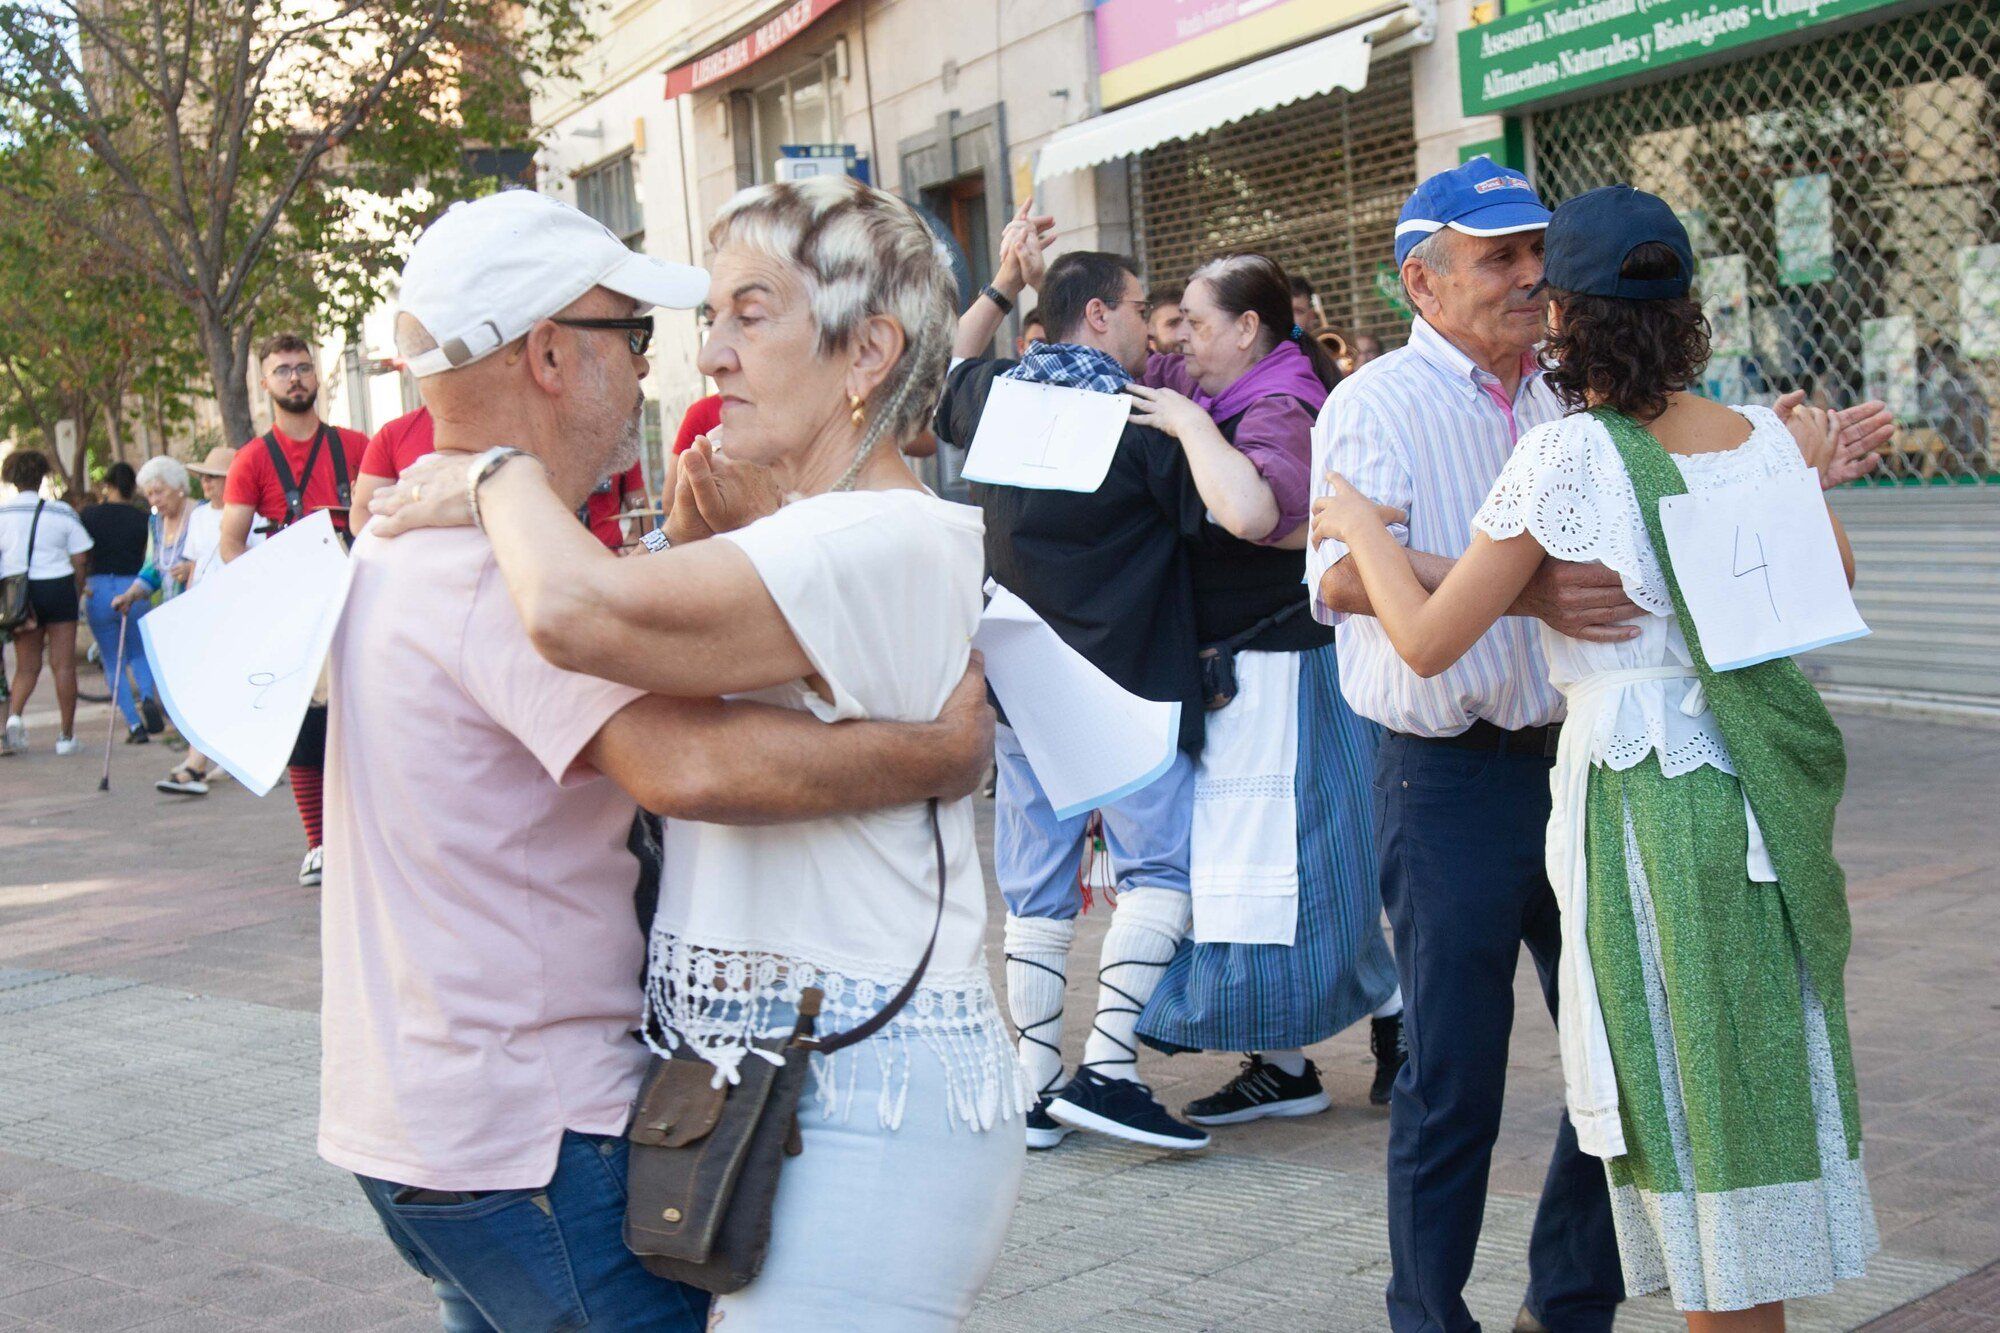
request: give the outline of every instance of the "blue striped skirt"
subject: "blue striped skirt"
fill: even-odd
[[[1296,1048],[1324,1040],[1371,1013],[1389,998],[1397,983],[1393,959],[1382,930],[1371,787],[1380,729],[1350,710],[1341,693],[1334,646],[1301,655],[1295,792],[1300,889],[1297,934],[1293,945],[1182,942],[1142,1015],[1137,1032],[1148,1044],[1168,1052],[1194,1050],[1251,1051]]]

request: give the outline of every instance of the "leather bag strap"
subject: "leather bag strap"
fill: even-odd
[[[934,797],[928,801],[928,814],[934,842],[937,879],[937,904],[930,938],[912,974],[895,995],[873,1016],[847,1031],[824,1037],[806,1035],[794,1036],[793,1044],[808,1051],[829,1054],[865,1041],[883,1029],[913,998],[930,963],[940,930],[946,896],[947,862],[941,831],[938,799]]]

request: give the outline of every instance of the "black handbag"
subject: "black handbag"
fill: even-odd
[[[38,500],[31,523],[23,572],[18,575],[10,575],[0,579],[0,634],[9,634],[29,624],[34,619],[29,585],[32,575],[32,558],[39,522],[47,501]]]
[[[742,1290],[760,1273],[769,1247],[775,1197],[783,1158],[802,1152],[797,1116],[813,1053],[830,1054],[868,1039],[887,1025],[915,994],[934,951],[945,904],[946,862],[936,798],[928,806],[936,857],[938,896],[931,937],[908,980],[880,1011],[848,1031],[821,1038],[813,1035],[824,995],[816,988],[805,989],[799,1001],[797,1026],[789,1037],[755,1043],[782,1063],[752,1053],[740,1062],[737,1083],[720,1085],[716,1068],[683,1045],[670,1057],[652,1057],[627,1130],[629,1149],[624,1243],[650,1272],[720,1295]]]
[[[1233,701],[1239,690],[1235,664],[1237,653],[1268,631],[1304,610],[1307,603],[1301,599],[1261,619],[1247,629],[1220,641],[1200,648],[1197,657],[1201,680],[1201,695],[1206,712],[1218,710]]]

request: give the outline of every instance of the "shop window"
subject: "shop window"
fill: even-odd
[[[784,145],[841,143],[843,111],[834,55],[830,52],[798,70],[756,88],[751,97],[755,181],[762,184],[775,178],[774,164]]]
[[[576,175],[577,205],[581,211],[601,222],[635,251],[643,248],[644,224],[636,190],[632,156],[627,153]]]

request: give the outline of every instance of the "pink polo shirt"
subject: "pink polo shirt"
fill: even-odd
[[[322,920],[323,993],[320,1155],[356,1173],[433,1190],[536,1188],[552,1178],[562,1132],[622,1133],[646,1054],[636,1039],[645,944],[632,902],[640,865],[627,846],[636,803],[576,759],[595,733],[641,692],[552,667],[531,646],[482,534],[465,528],[420,531],[388,541],[369,531],[354,545],[355,579],[333,650],[326,781],[326,857]]]

